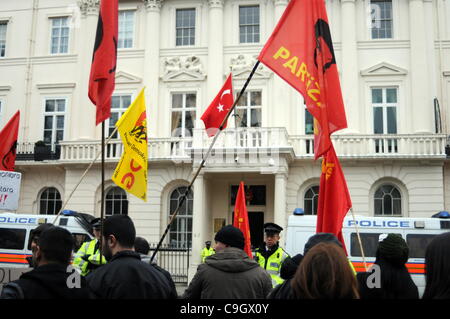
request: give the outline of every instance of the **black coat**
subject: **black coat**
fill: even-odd
[[[286,280],[282,283],[276,286],[270,293],[267,298],[268,299],[296,299],[295,294],[291,285],[291,279],[287,279],[289,280]]]
[[[21,275],[19,279],[4,286],[0,299],[85,299],[89,297],[89,293],[85,279],[80,274],[78,278],[80,284],[78,288],[76,286],[71,288],[69,287],[68,282],[77,284],[77,280],[74,280],[67,278],[75,273],[67,272],[67,265],[55,264],[45,264]]]
[[[151,265],[142,261],[139,254],[133,251],[122,251],[114,255],[108,263],[89,274],[86,278],[93,298],[108,299],[173,299],[177,298],[177,292],[165,276],[159,271]]]

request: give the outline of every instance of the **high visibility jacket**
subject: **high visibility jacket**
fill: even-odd
[[[212,255],[215,254],[215,250],[211,247],[209,249],[205,247],[202,251],[201,253],[202,263],[204,263],[206,258],[207,257]]]
[[[97,246],[98,239],[94,239],[89,242],[85,242],[74,256],[73,265],[78,268],[81,272],[81,276],[86,276],[90,271],[106,263],[104,256],[102,256],[102,261],[100,261],[100,250]]]
[[[282,264],[288,255],[284,251],[281,247],[277,248],[267,259],[263,256],[259,250],[256,251],[255,258],[261,267],[265,269],[270,275],[272,279],[272,285],[273,287],[284,282],[284,280],[279,276],[281,267]]]

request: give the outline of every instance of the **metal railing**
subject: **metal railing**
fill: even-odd
[[[191,248],[176,248],[170,245],[164,244],[163,243],[157,253],[156,258],[157,265],[168,271],[170,273],[175,284],[187,284],[188,282],[189,258],[190,258]],[[151,256],[156,249],[157,243],[151,243],[149,255]]]

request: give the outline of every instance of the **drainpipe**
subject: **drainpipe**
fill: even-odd
[[[439,46],[439,71],[440,95],[443,101],[447,103],[439,103],[442,104],[442,109],[440,110],[442,115],[444,125],[443,126],[443,131],[448,135],[447,128],[447,112],[446,107],[448,103],[448,99],[444,99],[444,89],[445,83],[443,79],[443,66],[442,62],[443,58],[442,49],[442,43],[441,30],[443,30],[441,23],[442,19],[441,18],[441,13],[443,9],[441,7],[441,0],[437,0],[437,34]]]

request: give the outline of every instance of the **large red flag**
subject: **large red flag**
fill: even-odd
[[[346,119],[336,63],[324,0],[291,0],[274,31],[261,52],[258,59],[286,81],[303,95],[308,110],[316,120],[314,151],[316,159],[325,154],[331,145],[330,134],[336,131],[347,127]]]
[[[250,258],[252,258],[251,243],[249,223],[248,214],[246,206],[245,192],[244,188],[244,184],[245,183],[241,182],[239,188],[236,199],[234,213],[234,217],[233,226],[240,229],[244,235],[245,243],[244,250]]]
[[[201,117],[205,125],[205,128],[209,137],[214,136],[218,131],[223,121],[234,102],[233,94],[232,81],[232,77],[231,72],[227,79],[222,88]],[[226,128],[227,123],[225,123],[223,128]]]
[[[17,111],[14,116],[10,119],[4,128],[0,132],[0,170],[9,171],[14,171],[15,166],[16,152],[19,125],[20,117],[20,111]]]
[[[342,226],[344,218],[349,210],[352,206],[352,203],[343,172],[335,152],[333,145],[332,144],[324,157],[322,163],[322,172],[320,181],[316,233],[325,232],[335,234],[342,244],[345,250],[345,244],[342,235]]]
[[[110,117],[111,97],[115,87],[115,77],[117,57],[118,21],[118,0],[101,0],[99,17],[92,62],[89,83],[89,91],[88,95],[90,99],[96,106],[96,125]]]

